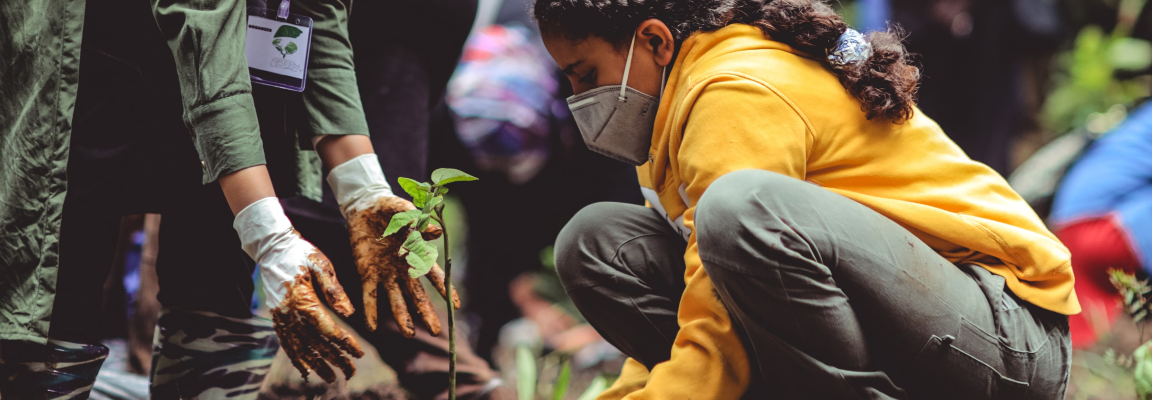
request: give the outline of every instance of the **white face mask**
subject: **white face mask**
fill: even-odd
[[[594,89],[567,99],[575,121],[587,146],[592,150],[618,160],[638,166],[648,161],[648,151],[651,145],[655,121],[660,99],[645,94],[627,86],[635,39],[634,34],[626,62],[622,84],[605,86]],[[660,96],[664,87],[664,75],[662,71],[661,77]]]

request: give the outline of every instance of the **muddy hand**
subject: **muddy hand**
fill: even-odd
[[[372,206],[354,214],[348,219],[350,236],[358,270],[362,278],[366,323],[370,330],[375,330],[378,324],[378,312],[377,305],[379,292],[382,288],[391,307],[392,314],[404,335],[411,338],[416,333],[410,309],[414,309],[430,332],[438,336],[442,327],[428,294],[418,279],[410,277],[408,271],[410,267],[407,261],[398,254],[407,232],[403,230],[385,238],[380,239],[393,215],[397,213],[413,209],[412,203],[397,197],[380,197]],[[443,270],[435,264],[426,276],[442,297],[446,289]],[[438,237],[442,232],[441,228],[430,224],[423,234],[426,239]],[[459,309],[459,298],[453,289],[453,306]]]
[[[308,370],[312,370],[329,384],[335,381],[335,374],[327,364],[331,364],[341,369],[345,377],[354,376],[355,368],[351,361],[344,353],[360,359],[364,353],[354,339],[344,330],[335,323],[321,305],[313,287],[312,279],[316,279],[329,298],[329,303],[336,309],[346,309],[348,313],[340,312],[347,317],[352,307],[342,288],[335,281],[326,279],[326,274],[332,271],[331,264],[321,252],[317,251],[308,257],[312,266],[300,266],[300,272],[292,282],[285,282],[286,294],[279,306],[271,310],[274,325],[282,347],[293,364],[306,379]],[[335,292],[342,299],[335,301],[331,298]]]
[[[266,303],[271,311],[276,332],[282,347],[292,363],[306,380],[310,370],[315,372],[328,383],[335,382],[336,376],[329,364],[341,369],[346,379],[354,375],[355,369],[350,357],[360,358],[364,354],[354,338],[336,324],[324,309],[314,288],[314,282],[322,291],[329,305],[337,312],[347,317],[355,310],[336,277],[329,259],[301,236],[291,225],[276,198],[272,197],[257,201],[237,214],[234,226],[239,233],[243,248],[259,265]]]
[[[413,204],[394,195],[385,178],[376,155],[366,153],[333,168],[327,178],[349,227],[350,238],[359,274],[362,278],[366,324],[372,332],[378,327],[378,293],[382,288],[387,297],[392,313],[404,335],[412,338],[416,333],[410,309],[414,309],[430,332],[437,336],[441,331],[440,323],[428,295],[419,280],[410,277],[408,262],[398,255],[400,247],[408,233],[403,229],[396,234],[379,240],[394,214],[416,208]],[[445,293],[444,273],[439,266],[434,266],[427,276],[441,294]],[[438,226],[431,225],[422,234],[426,241],[438,238],[442,231]],[[453,290],[453,305],[459,308],[459,300]]]

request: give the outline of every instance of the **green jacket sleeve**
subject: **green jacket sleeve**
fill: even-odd
[[[213,182],[221,176],[252,166],[266,164],[251,92],[251,86],[244,50],[246,31],[246,4],[244,0],[152,0],[154,16],[175,58],[184,107],[184,119],[204,164],[204,183]]]
[[[360,98],[354,69],[353,54],[348,31],[348,24],[350,1],[342,0],[293,0],[292,12],[313,18],[314,25],[306,88],[303,93],[303,102],[306,122],[299,133],[302,139],[318,135],[336,135],[355,134],[368,135],[368,128]],[[269,5],[279,4],[277,0],[270,0]],[[310,144],[310,139],[301,142]]]

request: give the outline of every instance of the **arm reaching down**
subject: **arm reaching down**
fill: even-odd
[[[334,382],[336,377],[328,363],[340,368],[346,378],[353,377],[355,369],[351,361],[345,354],[358,358],[364,354],[355,340],[334,322],[322,306],[314,290],[313,279],[319,284],[329,305],[337,312],[345,316],[350,315],[354,309],[336,278],[331,264],[326,256],[299,235],[285,215],[277,197],[265,197],[246,206],[235,216],[234,227],[239,234],[243,248],[258,264],[266,302],[273,316],[274,326],[282,347],[290,360],[306,379],[308,370],[313,370],[328,383]]]

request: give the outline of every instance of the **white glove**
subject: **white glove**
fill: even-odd
[[[323,291],[330,306],[345,317],[353,313],[353,307],[339,282],[328,258],[308,241],[304,240],[292,226],[276,197],[268,197],[252,203],[235,216],[234,227],[240,235],[243,250],[258,263],[266,302],[272,313],[275,328],[281,344],[289,358],[306,379],[308,370],[313,370],[328,383],[335,381],[335,374],[324,360],[342,369],[347,379],[355,373],[354,365],[341,352],[346,352],[357,358],[363,356],[363,351],[348,333],[334,323],[322,306],[313,288],[312,279],[316,279]]]
[[[349,221],[351,215],[375,206],[380,198],[389,197],[396,197],[389,186],[379,163],[377,155],[373,154],[363,154],[332,168],[326,180],[332,189],[344,217]]]

